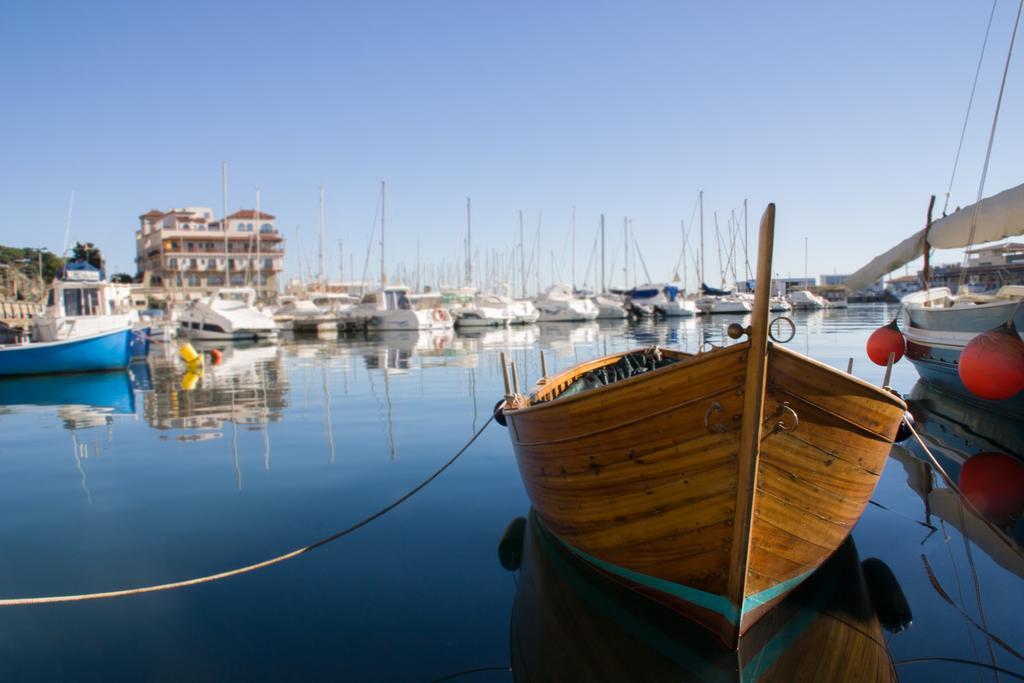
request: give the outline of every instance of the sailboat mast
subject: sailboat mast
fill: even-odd
[[[600,221],[601,249],[601,292],[603,293],[607,291],[605,276],[605,218],[604,214],[601,214]]]
[[[572,206],[572,221],[571,244],[571,281],[572,291],[575,292],[575,249],[576,227],[576,207]]]
[[[386,217],[386,186],[385,181],[381,180],[381,214],[380,261],[380,266],[381,288],[386,287],[385,260],[384,243]]]
[[[224,236],[224,250],[225,254],[224,261],[224,267],[225,279],[224,286],[230,286],[230,263],[229,244],[227,219],[228,203],[227,176],[227,161],[222,161],[222,184],[223,206],[223,216],[221,228]]]
[[[325,279],[324,235],[324,187],[322,184],[319,189],[319,274],[318,276],[321,283],[324,283]]]
[[[685,222],[681,220],[682,244],[683,279],[682,277],[683,286],[683,290],[685,293],[687,282],[686,241]]]
[[[748,247],[749,245],[748,241],[749,237],[747,212],[747,200],[745,197],[743,206],[744,224],[744,250],[745,272],[745,278],[748,282],[750,279],[750,268]]]
[[[260,300],[262,293],[262,277],[263,279],[262,269],[260,227],[260,190],[257,186],[256,191],[255,225],[256,235],[256,290],[257,300]]]
[[[704,242],[704,222],[703,199],[703,191],[699,191],[700,222],[700,272],[699,274],[702,286],[706,281],[705,277]]]
[[[624,233],[624,289],[629,290],[629,255],[628,232],[628,218],[624,217],[623,221]]]
[[[466,252],[465,283],[467,287],[472,287],[473,279],[472,249],[471,236],[471,199],[467,197],[466,202],[466,215],[467,227]]]
[[[523,221],[523,211],[520,209],[518,213],[519,221],[519,232],[520,270],[521,294],[524,300],[527,296],[527,285],[525,277],[525,263]]]

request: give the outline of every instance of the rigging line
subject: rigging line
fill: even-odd
[[[924,527],[933,531],[935,531],[936,527],[923,521],[917,520],[902,514],[878,502],[873,499],[869,499],[868,503],[882,509],[906,520]]]
[[[973,626],[987,637],[990,650],[992,642],[998,644],[1004,651],[1024,662],[1024,657],[1010,646],[1007,642],[989,630],[969,615],[960,605],[956,604],[940,584],[926,556],[923,552],[920,557],[928,579],[938,595],[949,605],[956,610]],[[993,663],[995,661],[993,652]]]
[[[974,207],[969,235],[968,244],[973,244],[985,184],[999,116],[1014,45],[1019,27],[1021,14],[1024,9],[1024,0],[1020,0],[1006,59],[986,151],[976,202]],[[966,277],[967,252],[965,251],[963,265],[960,276],[959,287],[964,284]]]
[[[691,226],[690,230],[686,230],[684,236],[684,245],[681,250],[680,255],[675,267],[675,271],[679,271],[679,267],[683,260],[683,255],[685,252],[685,244],[688,244],[688,239],[690,235],[699,203],[699,199],[696,199],[687,224]]]
[[[378,220],[382,203],[379,191],[375,207],[375,211],[373,220],[371,224],[371,231],[368,239],[368,243],[362,276],[360,286],[360,295],[365,294],[365,282],[366,284],[370,257],[373,245],[373,239],[375,234],[376,224]]]
[[[944,519],[940,521],[944,538],[943,546],[945,544],[953,570],[953,575],[956,582],[958,595],[960,600],[960,604],[966,604],[963,588],[959,572],[959,568],[955,559],[950,542],[950,537],[946,528]],[[969,623],[965,622],[965,628],[976,658],[980,657],[977,645],[974,638],[974,632]]]
[[[370,515],[344,529],[307,545],[266,560],[218,573],[176,582],[103,592],[72,595],[0,599],[0,607],[75,602],[80,601],[121,597],[169,590],[207,583],[247,573],[283,562],[331,543],[369,524],[397,507],[426,487],[461,457],[494,420],[494,416],[501,408],[500,404],[493,414],[483,425],[449,460],[418,484],[394,501]]]
[[[983,662],[950,657],[921,657],[894,661],[893,664],[897,666],[908,664],[913,664],[933,662],[945,662],[971,665],[989,669],[1012,677],[1024,681],[1024,675],[1019,674],[1001,667],[991,665]]]
[[[942,212],[944,217],[946,215],[953,185],[965,137],[965,135],[974,99],[982,65],[998,0],[993,0],[992,6],[975,75],[963,124],[948,188],[945,195],[945,200]]]

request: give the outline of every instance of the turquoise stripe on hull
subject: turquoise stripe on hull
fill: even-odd
[[[89,337],[59,342],[37,343],[0,347],[0,376],[78,372],[118,369],[128,367],[130,360],[131,328]]]
[[[760,607],[793,589],[811,575],[814,571],[809,571],[744,599],[741,613],[725,596],[713,594],[681,584],[648,575],[610,563],[576,548],[556,535],[552,534],[570,551],[584,560],[605,571],[628,580],[639,585],[657,590],[671,596],[721,615],[731,623],[738,625],[740,616]]]

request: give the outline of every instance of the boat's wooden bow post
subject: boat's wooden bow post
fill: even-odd
[[[737,490],[727,590],[727,597],[736,609],[735,631],[722,636],[735,647],[743,628],[743,616],[751,541],[752,519],[756,489],[763,422],[768,350],[768,327],[772,255],[774,234],[775,206],[772,202],[765,210],[760,224],[758,265],[754,307],[749,331],[740,330],[750,335],[746,361],[742,419],[738,457]]]

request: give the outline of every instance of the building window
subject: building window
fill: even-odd
[[[223,276],[219,275],[210,275],[207,279],[207,286],[221,286],[224,284],[224,280]]]
[[[197,259],[190,259],[189,264],[190,268],[193,269],[197,269]]]
[[[189,223],[183,223],[179,226],[181,230],[190,230],[190,226]]]
[[[194,287],[201,286],[201,278],[197,275],[190,275],[188,278],[188,285]]]
[[[260,233],[273,233],[273,226],[269,223],[265,223],[260,226]]]
[[[230,277],[230,282],[232,286],[241,286],[245,284],[245,276],[242,274],[232,274]]]
[[[177,259],[175,258],[169,258],[168,261],[168,267],[171,268],[177,268]]]

